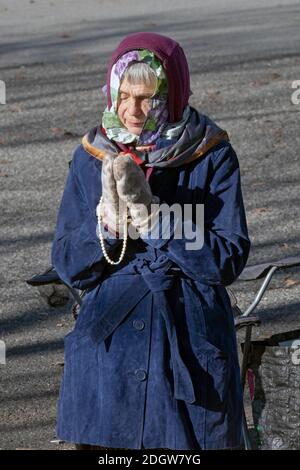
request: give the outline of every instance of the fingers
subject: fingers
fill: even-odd
[[[149,185],[142,170],[135,162],[130,155],[124,152],[117,157],[107,154],[103,160],[102,173],[102,182],[103,194],[107,200],[116,201],[118,197],[129,204],[136,203],[144,204],[148,205],[152,199],[152,193]]]
[[[112,174],[113,172],[113,165],[115,158],[112,154],[106,153],[104,158],[102,162],[102,175],[104,172],[104,175]]]
[[[124,153],[124,155],[120,156],[118,156],[115,160],[113,164],[113,170],[114,176],[116,181],[120,180],[125,173],[127,172],[128,174],[135,173],[140,170],[143,174],[142,170],[138,167],[131,157],[130,155]]]
[[[121,157],[117,157],[114,162],[113,167],[114,176],[117,184],[117,189],[120,199],[127,201],[128,204],[135,203],[148,204],[151,202],[152,196],[151,190],[149,184],[145,179],[142,169],[133,161],[131,157],[126,155]]]
[[[115,158],[112,154],[107,153],[104,158],[102,162],[101,178],[102,188],[102,193],[105,199],[115,204],[118,202],[118,196],[117,191],[116,184],[113,173],[113,165]]]

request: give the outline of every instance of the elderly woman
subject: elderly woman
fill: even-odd
[[[114,52],[108,70],[106,87],[107,105],[100,124],[87,134],[74,154],[59,210],[52,250],[52,262],[65,284],[87,291],[74,330],[65,337],[65,366],[58,406],[57,436],[73,443],[114,448],[218,449],[239,447],[241,443],[242,397],[233,316],[226,287],[238,277],[245,265],[250,247],[241,192],[238,160],[226,133],[211,120],[188,104],[190,94],[188,65],[182,47],[172,39],[155,33],[136,33],[125,38]],[[161,210],[162,206],[172,208],[175,203],[177,208],[169,219]],[[199,224],[198,214],[204,204],[204,222]]]

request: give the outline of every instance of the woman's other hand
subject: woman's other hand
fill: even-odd
[[[117,190],[116,182],[114,177],[113,168],[114,161],[116,157],[110,153],[106,153],[102,163],[101,181],[102,183],[102,203],[97,205],[97,217],[101,216],[103,224],[108,226],[113,232],[117,232],[119,235],[123,233],[123,229],[126,217],[126,203],[120,200]]]

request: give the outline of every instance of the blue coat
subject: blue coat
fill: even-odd
[[[235,447],[241,444],[242,391],[240,382],[233,315],[225,286],[230,284],[238,277],[246,263],[250,245],[248,237],[241,190],[238,159],[230,143],[223,140],[202,158],[182,167],[163,169],[155,168],[149,182],[154,194],[160,197],[161,202],[205,204],[205,222],[204,245],[200,250],[186,250],[186,238],[177,239],[171,234],[169,239],[143,239],[129,240],[125,258],[119,266],[109,266],[103,256],[96,230],[97,222],[95,210],[101,194],[101,162],[87,153],[81,144],[75,151],[60,206],[52,251],[52,262],[64,282],[73,287],[87,290],[75,328],[65,338],[65,367],[59,395],[57,435],[67,441],[112,447],[129,448],[212,449]],[[106,246],[111,258],[118,259],[121,240],[107,239]]]

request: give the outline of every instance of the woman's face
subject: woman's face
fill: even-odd
[[[150,99],[153,95],[155,90],[155,84],[149,85],[143,83],[135,84],[129,83],[127,79],[124,79],[120,86],[118,102],[118,116],[124,126],[132,133],[138,135],[142,132],[143,126],[150,108]]]

